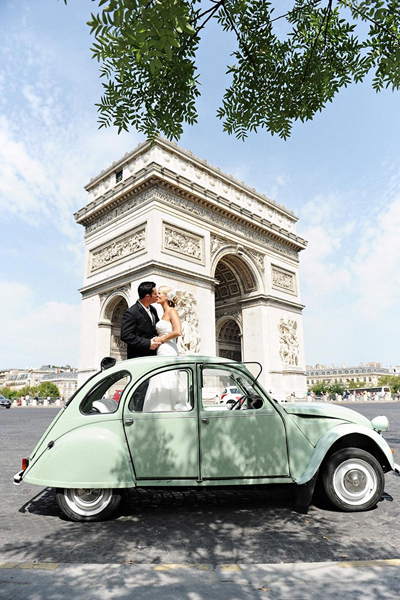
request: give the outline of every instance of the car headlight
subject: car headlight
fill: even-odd
[[[386,416],[380,415],[371,420],[371,424],[374,430],[378,432],[382,432],[388,430],[389,426],[389,422]]]

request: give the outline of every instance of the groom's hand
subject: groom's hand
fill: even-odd
[[[153,338],[152,340],[151,338],[150,350],[155,350],[160,346],[161,342],[157,340],[159,340],[159,338]]]

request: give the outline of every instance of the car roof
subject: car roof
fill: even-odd
[[[199,355],[168,356],[152,356],[140,357],[118,362],[113,366],[95,375],[106,374],[111,374],[125,370],[130,372],[135,376],[140,376],[146,373],[163,366],[193,364],[208,365],[236,365],[246,370],[246,366],[242,363],[225,358],[212,356]]]

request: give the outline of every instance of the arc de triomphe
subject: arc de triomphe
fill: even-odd
[[[184,296],[179,309],[184,327],[181,352],[223,356],[237,360],[258,361],[263,365],[262,384],[277,395],[286,396],[295,391],[300,397],[306,389],[302,315],[298,277],[299,252],[306,247],[306,242],[296,235],[296,217],[291,212],[173,143],[158,137],[153,145],[145,142],[103,171],[86,186],[88,204],[75,214],[76,221],[84,226],[86,251],[84,283],[82,289],[82,318],[80,360],[80,382],[98,370],[102,357],[110,355],[122,360],[127,353],[118,336],[122,312],[137,300],[137,285],[144,280],[154,280],[158,285],[168,284]]]

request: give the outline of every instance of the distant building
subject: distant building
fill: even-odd
[[[77,387],[77,369],[69,366],[61,367],[46,365],[39,368],[0,370],[0,388],[6,387],[13,391],[17,391],[27,386],[33,387],[38,386],[44,381],[52,380],[59,388],[61,393],[65,398],[72,394],[67,394],[70,389],[75,391]],[[64,385],[60,387],[52,378],[59,378],[62,383],[66,382],[65,390],[66,394],[62,394],[61,387],[64,389]]]
[[[50,382],[56,385],[60,391],[60,395],[62,399],[67,400],[74,394],[77,388],[78,373],[76,369],[74,372],[63,372],[55,373],[48,375],[43,378],[42,382]]]
[[[400,366],[394,367],[382,367],[381,363],[371,362],[365,364],[361,363],[357,366],[352,366],[348,367],[345,365],[335,367],[335,365],[327,366],[318,364],[314,367],[306,365],[307,387],[310,388],[316,384],[321,382],[330,383],[342,383],[346,388],[352,379],[356,383],[361,383],[365,387],[376,387],[378,383],[379,378],[386,375],[396,375],[400,373]]]

